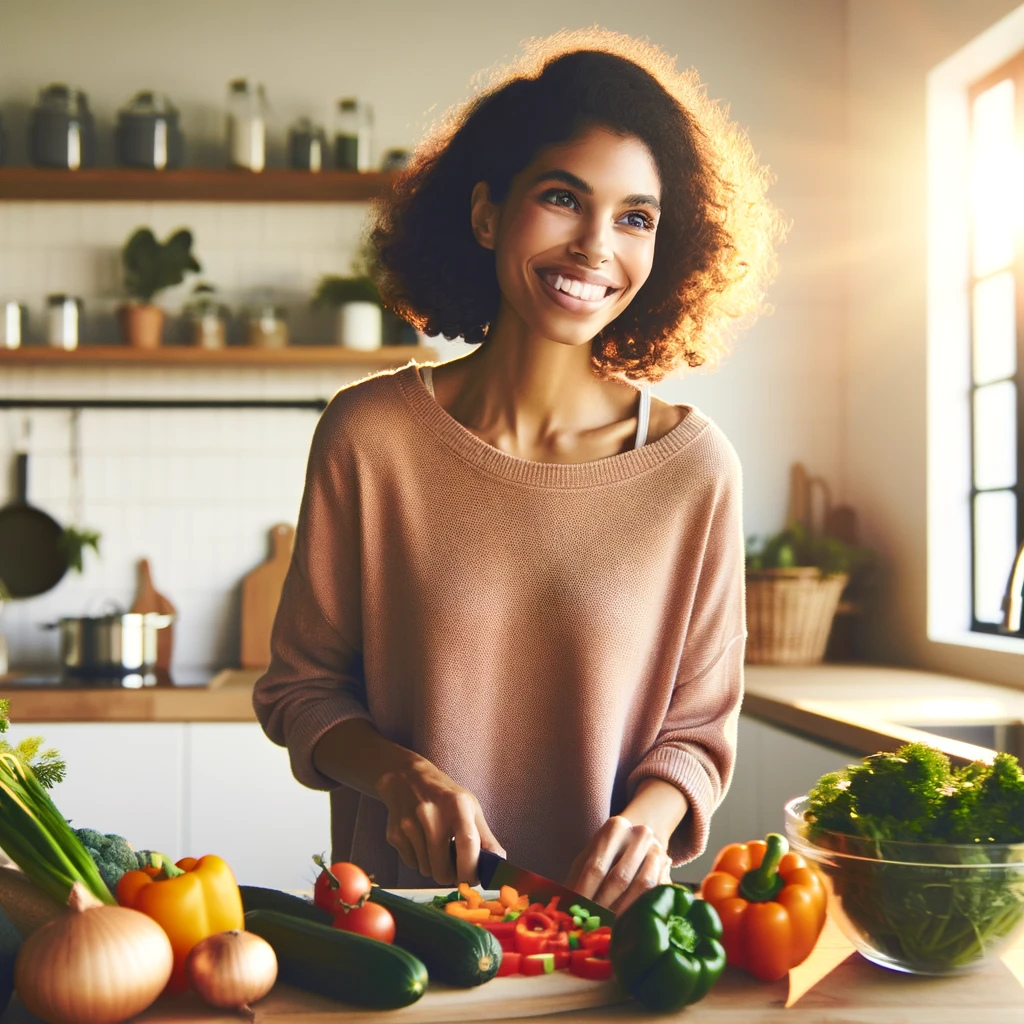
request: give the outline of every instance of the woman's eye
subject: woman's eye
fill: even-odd
[[[553,205],[564,206],[567,208],[574,208],[579,206],[574,196],[571,192],[564,190],[550,190],[544,194],[544,199]],[[568,203],[562,202],[563,199],[568,201]]]
[[[632,218],[633,220],[628,226],[646,230],[653,230],[654,226],[653,220],[647,215],[640,212],[634,211],[624,215],[627,219]]]

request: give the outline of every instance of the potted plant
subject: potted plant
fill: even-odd
[[[220,349],[226,346],[226,319],[229,312],[227,307],[220,302],[214,286],[206,282],[199,282],[194,287],[190,298],[183,311],[190,325],[192,344],[207,349]]]
[[[747,538],[746,553],[747,661],[752,663],[815,664],[822,660],[841,595],[854,574],[869,565],[874,556],[868,550],[835,537],[816,535],[800,521],[792,520],[784,530],[762,540],[754,536]]]
[[[379,291],[365,269],[365,264],[358,260],[353,263],[351,277],[328,275],[321,278],[312,301],[313,308],[336,308],[336,340],[339,345],[360,350],[372,350],[381,347],[383,330],[382,304]]]
[[[174,233],[164,243],[159,242],[149,228],[139,228],[130,237],[123,248],[122,257],[125,274],[125,289],[132,300],[119,310],[123,334],[127,343],[140,348],[154,349],[161,344],[164,310],[151,301],[158,292],[182,282],[188,271],[197,272],[202,268],[191,252],[192,232],[182,229]]]

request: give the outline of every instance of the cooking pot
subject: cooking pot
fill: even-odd
[[[61,663],[67,673],[82,676],[105,675],[120,675],[153,669],[157,659],[157,631],[170,625],[174,620],[174,615],[154,613],[115,613],[93,617],[65,617],[54,623],[47,623],[44,628],[60,628]]]

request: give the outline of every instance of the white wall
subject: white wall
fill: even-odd
[[[161,12],[127,1],[5,0],[0,18],[0,110],[9,128],[13,160],[23,161],[25,120],[38,88],[57,79],[85,88],[101,127],[100,157],[107,161],[115,111],[139,88],[166,90],[182,111],[191,161],[218,163],[225,82],[242,74],[265,81],[277,119],[271,159],[280,161],[286,125],[301,113],[325,119],[334,97],[358,93],[377,108],[377,150],[411,144],[430,119],[466,94],[472,74],[515,53],[522,38],[595,23],[655,40],[683,66],[696,65],[714,97],[725,99],[779,179],[773,195],[793,224],[772,298],[777,310],[741,339],[732,359],[714,376],[695,374],[658,386],[663,398],[695,403],[720,423],[739,451],[744,466],[746,530],[763,533],[783,525],[789,464],[798,458],[829,478],[842,498],[844,289],[845,5],[841,0],[735,0],[725,3],[638,0],[627,7],[605,0],[555,6],[539,0],[502,5],[456,0],[428,4],[383,0],[370,4],[296,0],[291,3],[182,0]],[[265,531],[279,519],[295,518],[312,418],[299,414],[124,413],[86,413],[86,523],[104,529],[104,560],[42,597],[5,610],[3,624],[15,659],[44,651],[36,623],[63,614],[83,614],[87,603],[111,596],[130,600],[134,557],[151,556],[158,582],[182,611],[179,656],[183,664],[221,664],[232,657],[238,577],[263,556]],[[262,284],[275,285],[298,310],[317,273],[345,268],[358,233],[359,207],[276,208],[114,204],[74,207],[0,202],[0,292],[29,301],[35,314],[46,291],[80,289],[99,316],[91,328],[100,335],[117,300],[116,246],[136,223],[196,228],[196,250],[210,277],[234,298]],[[32,499],[62,520],[67,516],[65,423],[58,414],[33,415],[39,444]],[[223,394],[248,390],[254,380],[219,372],[210,382],[193,374],[102,371],[102,388],[129,394],[144,385]],[[97,382],[61,380],[50,369],[0,373],[0,393],[91,387]],[[292,370],[282,382],[258,378],[256,387],[288,387],[318,397],[345,382],[343,374],[307,376]],[[9,416],[0,431],[0,467],[7,463],[19,418]],[[466,351],[456,344],[441,346],[445,355]],[[204,470],[192,472],[200,448]]]
[[[863,513],[870,543],[884,553],[888,580],[874,619],[873,647],[880,659],[1021,686],[1024,674],[1021,655],[930,642],[927,638],[926,479],[926,76],[928,71],[1017,6],[1017,0],[905,0],[897,4],[881,0],[849,0],[848,51],[850,182],[848,269],[850,293],[846,324],[845,449],[849,497]]]

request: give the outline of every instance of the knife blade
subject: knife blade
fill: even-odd
[[[590,915],[600,917],[602,925],[612,925],[616,916],[611,910],[548,878],[520,867],[490,851],[481,848],[479,855],[477,871],[482,888],[497,889],[506,884],[521,894],[528,894],[533,902],[547,903],[554,895],[559,897],[559,909],[568,912],[570,907],[575,904],[586,910]],[[450,845],[452,862],[456,864],[456,846],[453,838]]]

